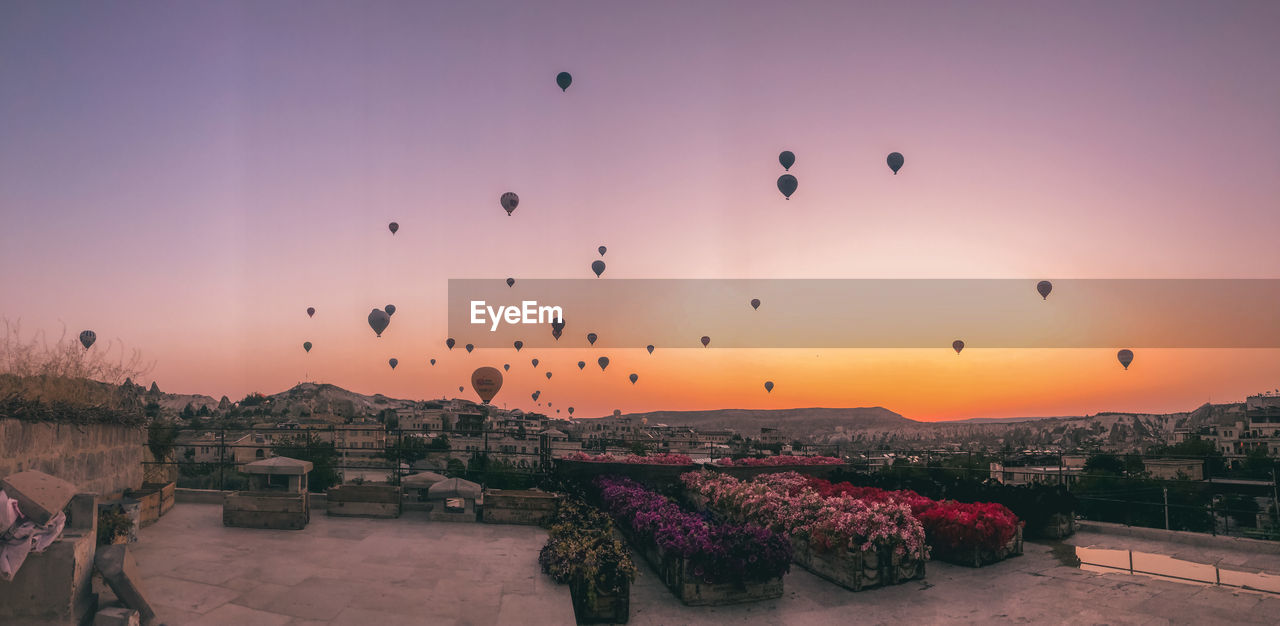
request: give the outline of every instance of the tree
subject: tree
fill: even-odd
[[[266,399],[264,395],[258,392],[253,392],[246,395],[239,403],[241,407],[253,407],[258,406],[264,403]]]
[[[155,461],[164,463],[173,449],[177,434],[177,429],[170,421],[155,419],[148,424],[148,447]]]
[[[184,419],[192,419],[195,415],[195,411],[192,403],[188,402],[182,410],[181,413],[181,417]]]
[[[1084,472],[1091,474],[1104,474],[1117,476],[1121,476],[1125,475],[1126,466],[1125,461],[1114,455],[1105,453],[1097,453],[1088,458],[1084,466]]]
[[[305,461],[309,461],[314,465],[309,475],[309,490],[313,492],[324,492],[330,487],[340,482],[340,476],[337,470],[338,454],[334,443],[322,440],[316,435],[309,432],[282,438],[272,446],[272,454]]]

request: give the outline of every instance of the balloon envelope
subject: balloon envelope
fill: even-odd
[[[594,345],[597,339],[597,335],[594,333],[588,333],[587,338],[589,344]]]
[[[392,304],[386,304],[384,310],[388,316],[393,316],[396,311],[396,306]]]
[[[584,369],[586,364],[585,361],[579,361],[577,364],[580,370]]]
[[[305,351],[309,353],[309,352],[312,348],[312,343],[308,341],[309,342],[304,342],[303,346]]]
[[[467,353],[471,353],[474,349],[474,345],[472,344],[465,344],[465,349]]]
[[[547,379],[551,379],[552,377],[552,372],[548,371],[549,372],[546,372],[545,376]]]
[[[749,302],[753,309],[758,310],[759,307],[761,303],[762,302],[758,299],[753,299]]]
[[[605,270],[606,267],[604,262],[600,260],[596,260],[591,264],[591,268],[597,277],[600,277]]]
[[[952,346],[958,355],[963,349],[965,345],[962,340],[954,340]]]
[[[447,348],[451,350],[456,344],[455,340],[452,338],[447,338],[445,343],[446,343]]]
[[[606,369],[609,363],[609,359],[603,356],[598,358],[598,364],[603,371]]]
[[[556,84],[565,92],[572,82],[572,77],[570,73],[566,72],[560,72],[556,77]]]
[[[398,359],[394,358],[390,358],[388,362],[390,366],[393,370],[397,367],[398,363]]]
[[[605,255],[607,251],[607,247],[602,245],[598,247],[598,251],[601,256]]]
[[[638,378],[638,374],[632,373],[629,377],[630,381],[633,385],[637,382]]]
[[[895,175],[904,164],[904,158],[902,154],[897,152],[892,152],[887,157],[886,162]]]
[[[554,339],[558,341],[562,334],[562,330],[559,328],[553,328],[552,333]]]
[[[506,285],[507,283],[508,287],[512,287],[515,283],[515,279],[510,277],[509,276],[506,280]]]
[[[386,329],[389,324],[389,316],[384,311],[374,308],[368,316],[368,322],[370,326],[375,332],[379,338],[382,332]]]
[[[647,350],[649,354],[652,354],[655,348],[655,346],[651,344],[646,346],[646,350]]]
[[[574,407],[568,407],[568,411],[570,415],[572,415],[574,411]]]
[[[784,174],[777,180],[777,186],[780,192],[788,199],[796,190],[798,186],[798,180],[792,175],[788,174]]]
[[[86,350],[90,348],[96,342],[96,333],[91,330],[85,330],[80,333],[79,338],[80,341]],[[110,345],[108,349],[110,349]]]
[[[1123,365],[1124,369],[1127,369],[1134,359],[1134,355],[1132,351],[1128,349],[1123,349],[1117,352],[1117,360]]]
[[[513,345],[517,352],[521,350],[524,344],[521,340],[517,340],[513,342]]]
[[[488,404],[501,388],[503,381],[502,373],[492,367],[485,366],[476,369],[471,376],[471,385],[484,404]]]
[[[765,388],[767,392],[771,392],[775,384],[771,381],[766,381],[764,384],[764,388]]]
[[[430,363],[433,367],[436,363],[436,359],[433,358],[429,360]]]
[[[795,155],[790,151],[782,151],[779,156],[779,161],[785,170],[789,171],[789,168],[795,163]]]
[[[517,207],[519,203],[519,199],[518,195],[512,192],[505,192],[500,198],[500,203],[502,207],[508,213],[509,217]]]
[[[1037,291],[1042,297],[1042,298],[1047,300],[1047,296],[1051,293],[1053,287],[1051,282],[1046,280],[1038,282],[1036,287]]]
[[[309,317],[313,317],[315,313],[315,308],[313,307],[308,307],[306,311]]]
[[[710,341],[710,337],[708,336],[703,336],[700,341],[703,346],[706,347],[709,345]]]
[[[388,226],[389,230],[394,235],[399,229],[399,225],[395,222],[391,222]]]
[[[539,364],[539,359],[535,358],[531,360],[532,365],[535,369]]]
[[[510,367],[510,365],[505,363],[503,367],[504,371],[509,371]]]

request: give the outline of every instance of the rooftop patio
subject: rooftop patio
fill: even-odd
[[[523,624],[572,624],[574,620],[569,592],[540,573],[536,560],[547,533],[537,527],[429,522],[419,513],[407,513],[399,519],[335,518],[316,513],[304,531],[279,531],[222,527],[220,505],[181,503],[156,524],[142,530],[140,542],[132,546],[151,601],[166,624]],[[642,565],[631,594],[632,625],[725,623],[770,624],[822,624],[848,622],[854,615],[860,623],[1095,623],[1128,624],[1193,623],[1273,623],[1280,612],[1280,595],[1157,579],[1125,573],[1088,571],[1064,563],[1062,545],[1028,542],[1025,554],[978,570],[932,561],[925,580],[854,594],[795,567],[785,580],[785,595],[779,600],[724,607],[685,607]],[[1242,549],[1193,547],[1085,532],[1071,538],[1073,545],[1142,550],[1246,570],[1280,571],[1280,556]]]

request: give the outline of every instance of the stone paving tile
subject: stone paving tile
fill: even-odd
[[[292,620],[291,616],[277,614],[245,607],[232,603],[227,603],[189,623],[192,626],[283,626]]]

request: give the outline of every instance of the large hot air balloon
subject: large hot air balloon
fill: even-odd
[[[436,363],[436,359],[433,358],[429,360],[429,362],[433,367]]]
[[[514,347],[517,352],[521,350],[523,347],[523,341],[519,340],[517,340],[512,343]]]
[[[895,176],[904,163],[904,158],[902,154],[897,152],[892,152],[887,157],[886,161]]]
[[[510,364],[504,364],[503,367],[504,371],[509,371],[510,367]]]
[[[304,350],[309,353],[312,348],[312,343],[308,341],[303,343]]]
[[[758,310],[759,307],[761,303],[761,301],[757,298],[758,299],[752,299],[750,302],[751,307],[752,305],[753,310]]]
[[[445,343],[448,349],[451,351],[456,344],[455,340],[452,338],[447,338]]]
[[[578,361],[578,363],[577,364],[580,370],[584,369],[586,364],[585,361]]]
[[[795,192],[798,186],[798,181],[795,176],[789,174],[785,174],[778,178],[777,185],[778,189],[784,196],[787,200]]]
[[[535,358],[531,360],[532,365],[535,369],[539,364],[539,359]]]
[[[598,247],[598,251],[599,253],[602,257],[606,254],[607,250],[606,246],[602,245]]]
[[[469,343],[464,346],[467,353],[471,353],[474,349],[474,345]]]
[[[384,310],[388,316],[393,316],[396,311],[396,306],[393,304],[386,304]]]
[[[384,311],[374,308],[368,316],[368,322],[370,326],[375,332],[379,338],[382,332],[386,329],[389,324],[390,318]]]
[[[390,232],[394,235],[399,230],[399,226],[397,222],[391,222],[388,226]]]
[[[556,83],[562,90],[562,92],[566,91],[572,83],[572,77],[570,73],[566,72],[560,72],[556,77]]]
[[[471,377],[471,385],[484,404],[488,404],[498,392],[502,386],[503,380],[502,374],[496,368],[486,366],[475,369]]]
[[[90,348],[96,342],[96,333],[91,330],[85,330],[80,333],[79,338],[80,341],[86,350]]]
[[[1120,349],[1117,354],[1117,358],[1124,368],[1126,370],[1132,362],[1134,358],[1133,352],[1128,349]]]
[[[952,342],[952,346],[956,353],[958,354],[962,351],[966,344],[961,340],[956,340]]]
[[[397,367],[398,363],[398,359],[394,358],[390,358],[388,362],[392,370],[393,370]]]
[[[606,369],[609,363],[609,359],[603,356],[598,358],[598,364],[603,371]]]
[[[591,264],[591,268],[595,275],[599,278],[605,270],[606,266],[604,262],[600,260],[596,260]]]
[[[506,285],[507,283],[508,287],[512,287],[515,283],[515,279],[509,276],[506,280]]]
[[[519,203],[519,199],[518,195],[512,192],[505,192],[500,198],[500,203],[502,207],[508,213],[509,217],[517,207]]]
[[[1037,283],[1036,289],[1043,299],[1047,300],[1047,296],[1051,293],[1053,286],[1051,282],[1046,280],[1044,280]]]
[[[775,384],[771,381],[766,381],[764,384],[764,388],[766,389],[767,393],[771,393],[772,390]]]
[[[639,376],[635,373],[630,373],[629,378],[630,382],[634,385],[637,381]]]
[[[651,344],[646,346],[646,349],[649,354],[652,354],[655,348],[655,346]]]
[[[594,333],[588,333],[587,335],[587,339],[590,345],[594,345],[597,339],[597,335]]]
[[[549,371],[545,373],[545,376],[548,380],[552,378],[552,372]]]
[[[702,345],[705,347],[707,347],[711,341],[709,336],[702,336],[700,340]]]
[[[784,170],[789,171],[789,168],[795,163],[795,155],[790,151],[782,151],[778,158],[780,163],[784,168]]]
[[[306,311],[309,317],[313,317],[316,311],[314,307],[308,307]]]

